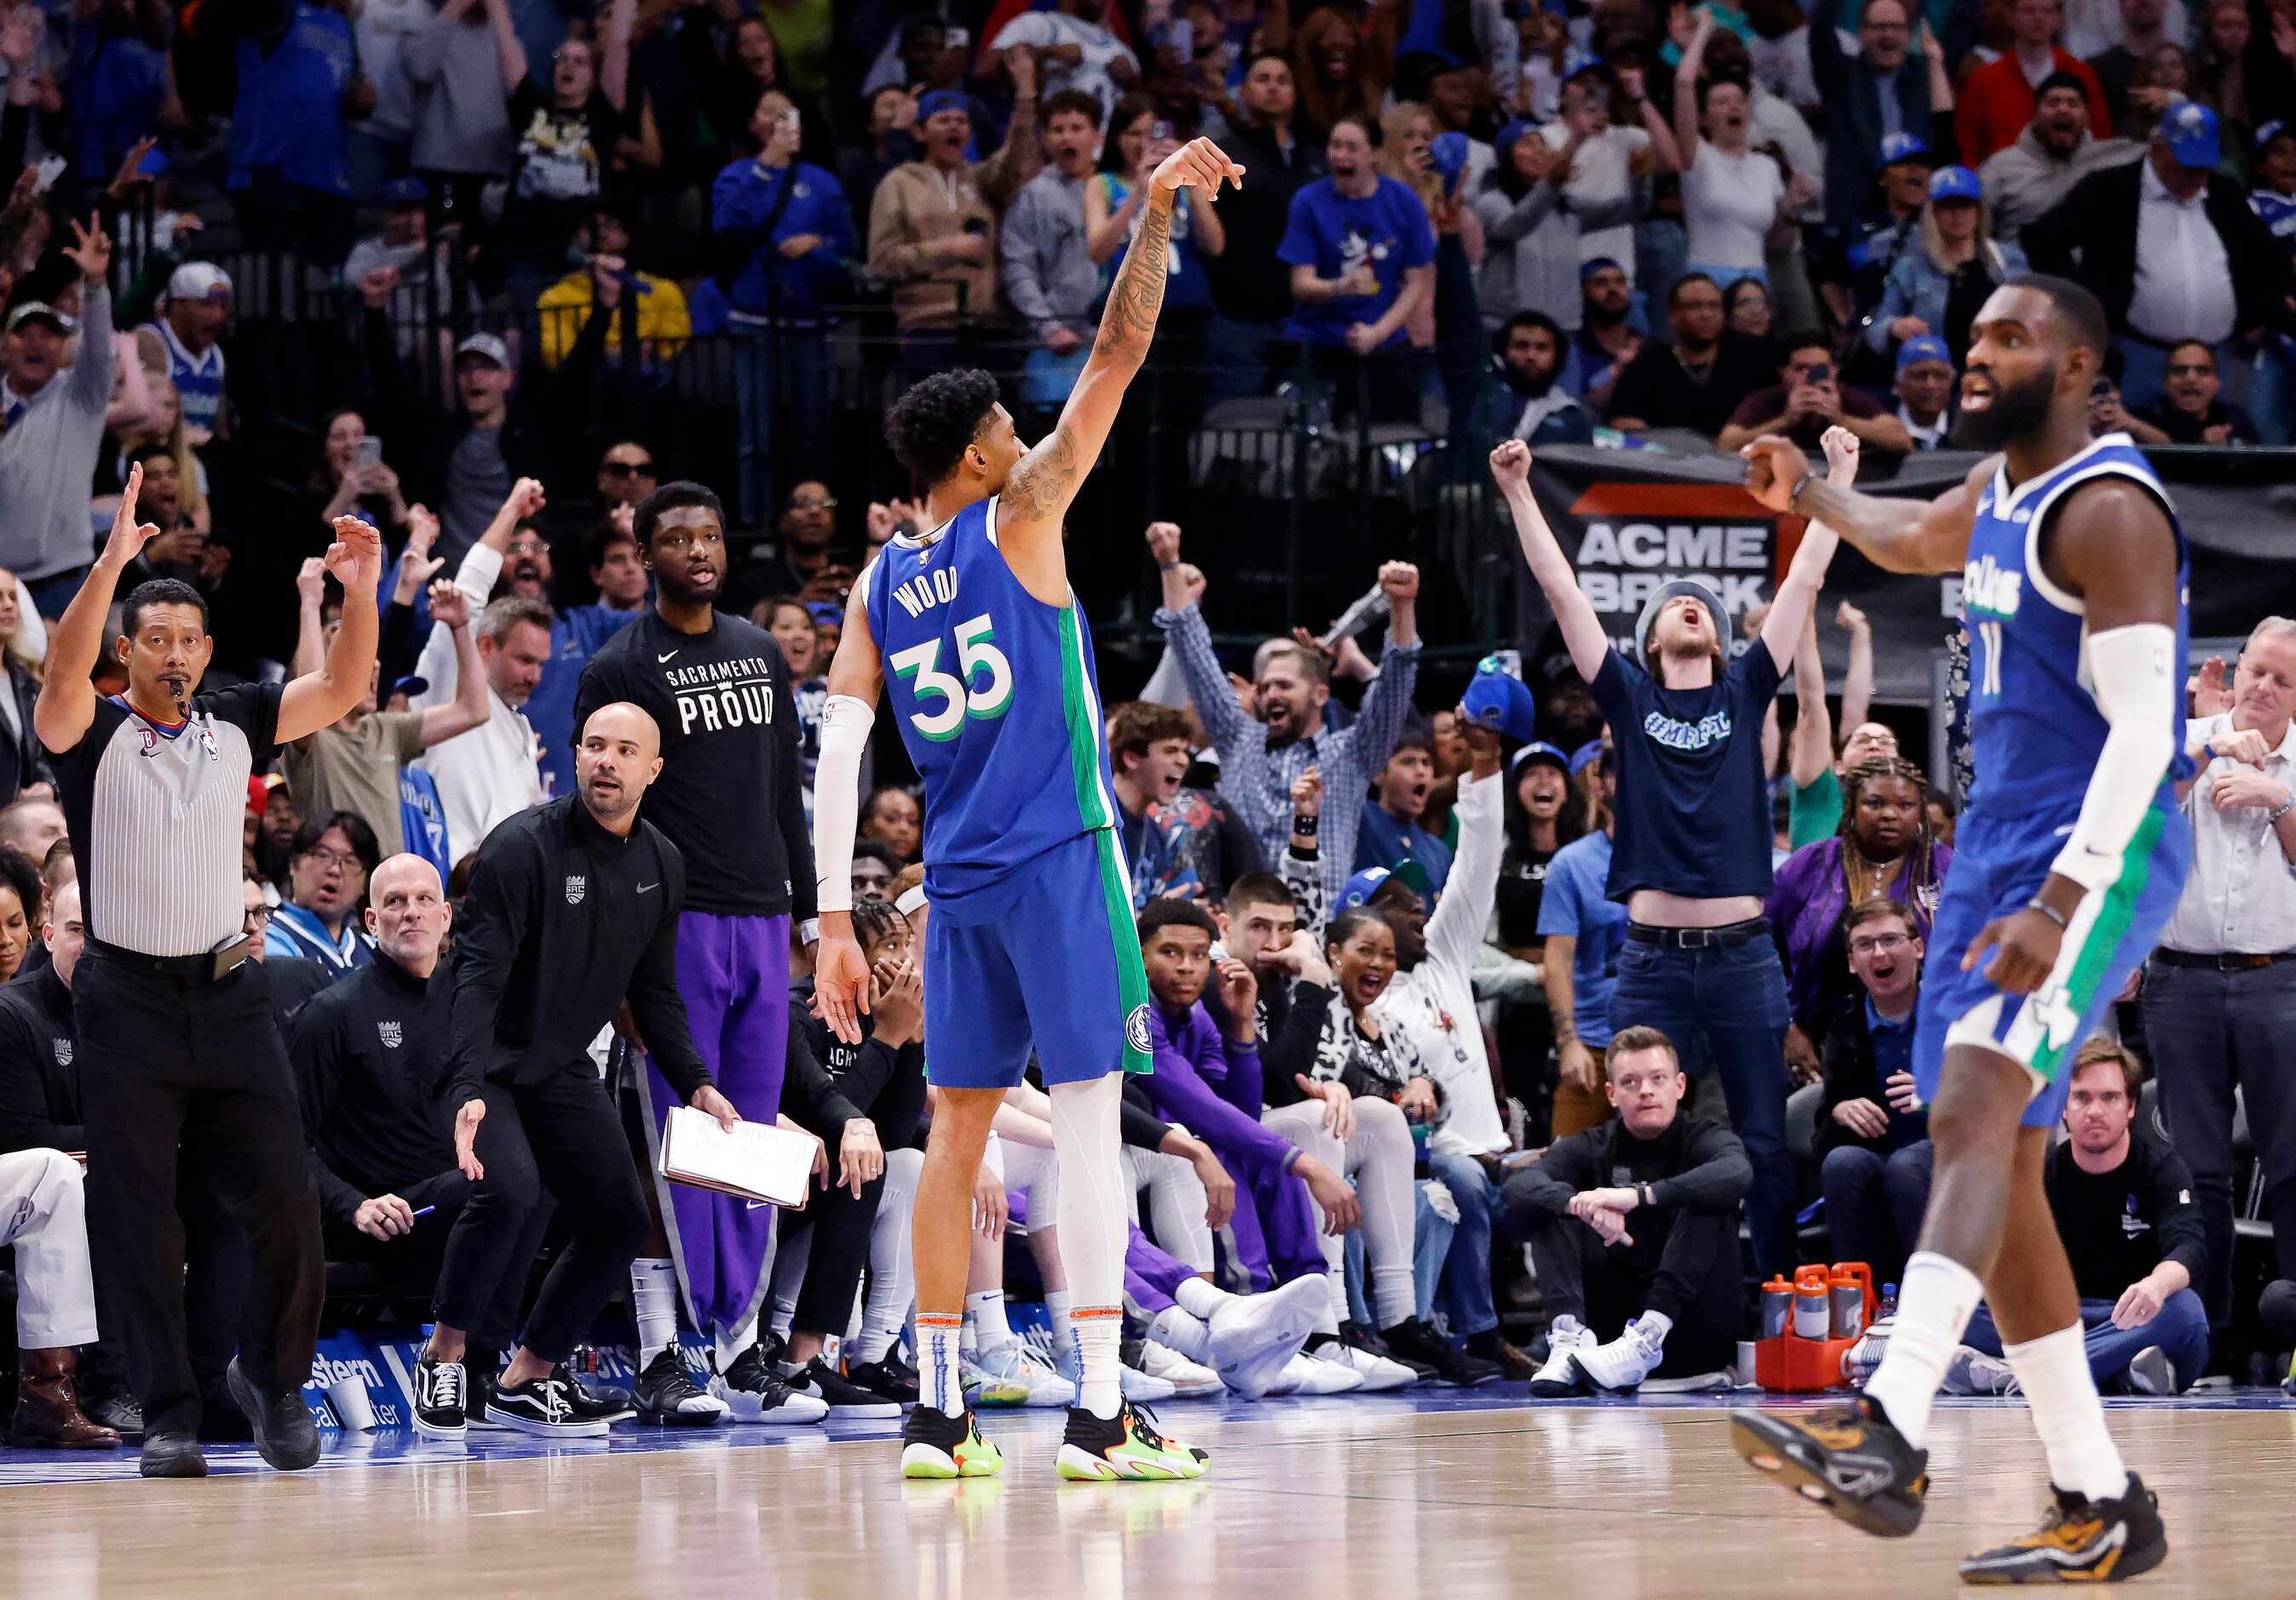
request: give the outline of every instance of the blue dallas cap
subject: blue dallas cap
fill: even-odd
[[[1529,690],[1520,680],[1503,669],[1493,658],[1486,658],[1478,667],[1461,699],[1461,710],[1477,726],[1521,742],[1531,739],[1536,734],[1536,704]]]
[[[386,208],[399,209],[428,205],[430,193],[426,184],[419,177],[408,175],[391,179],[386,184],[383,193],[383,201]]]
[[[1934,335],[1923,335],[1904,341],[1899,347],[1896,360],[1896,372],[1902,373],[1910,366],[1923,362],[1940,362],[1951,366],[1952,359],[1949,349],[1942,339]]]
[[[2161,118],[2156,127],[2166,142],[2173,159],[2180,165],[2191,168],[2210,169],[2218,166],[2221,154],[2218,123],[2215,113],[2203,104],[2187,100],[2172,107]]]
[[[1984,197],[1982,185],[1976,173],[1965,167],[1956,165],[1940,168],[1932,174],[1928,189],[1929,199],[1933,203],[1954,199],[1981,202]]]
[[[1455,197],[1470,157],[1470,144],[1466,135],[1457,131],[1447,131],[1438,135],[1431,141],[1429,152],[1431,166],[1442,181],[1446,198]]]
[[[2259,156],[2274,141],[2284,136],[2296,137],[2296,120],[2276,119],[2267,121],[2256,129],[2253,137],[2253,149]]]
[[[1597,738],[1583,744],[1572,752],[1570,758],[1570,772],[1574,778],[1587,767],[1608,757],[1611,746],[1605,738]]]
[[[1934,164],[1927,143],[1918,135],[1908,133],[1898,133],[1884,136],[1880,145],[1881,165],[1884,167],[1902,162],[1917,160],[1925,165]]]
[[[1430,896],[1430,880],[1423,864],[1407,857],[1393,869],[1374,866],[1354,874],[1342,886],[1338,908],[1343,910],[1365,907],[1390,880],[1414,892],[1424,902]]]

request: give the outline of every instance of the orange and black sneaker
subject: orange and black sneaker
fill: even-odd
[[[1826,1508],[1841,1520],[1870,1534],[1890,1538],[1907,1537],[1920,1526],[1928,1482],[1926,1452],[1910,1445],[1875,1401],[1863,1394],[1845,1402],[1792,1415],[1744,1408],[1733,1414],[1733,1446],[1751,1465]]]
[[[2164,1560],[2169,1548],[2154,1495],[2131,1473],[2127,1488],[2118,1498],[2097,1500],[2059,1489],[2053,1490],[2054,1499],[2038,1530],[2010,1543],[1970,1557],[1959,1565],[1961,1581],[1974,1585],[2118,1582],[2150,1571]]]

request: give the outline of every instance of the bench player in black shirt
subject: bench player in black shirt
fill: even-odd
[[[805,811],[797,688],[782,652],[766,629],[714,609],[726,573],[724,513],[716,496],[699,484],[674,481],[651,493],[636,509],[633,529],[657,592],[654,605],[599,649],[584,671],[575,703],[578,727],[597,706],[621,700],[645,709],[661,730],[661,775],[645,796],[644,819],[676,846],[687,868],[687,894],[678,929],[677,985],[692,1021],[695,1044],[719,1087],[747,1119],[774,1121],[781,1109],[789,1029],[789,961],[793,918],[805,944],[815,943],[815,872]],[[642,1370],[634,1394],[643,1411],[684,1384],[674,1350],[676,1286],[682,1284],[696,1328],[717,1333],[715,1394],[740,1422],[815,1420],[791,1411],[758,1345],[758,1314],[769,1286],[775,1210],[694,1187],[660,1183],[657,1190],[676,1260],[643,1257],[632,1268]],[[652,1137],[678,1099],[658,1070],[647,1071]]]

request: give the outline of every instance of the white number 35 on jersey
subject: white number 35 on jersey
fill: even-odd
[[[955,739],[967,718],[988,719],[1002,715],[1010,704],[1014,684],[1009,661],[994,644],[992,619],[984,613],[957,626],[953,633],[957,645],[959,674],[953,675],[938,669],[941,639],[931,639],[893,654],[888,661],[897,675],[907,682],[912,694],[921,704],[909,718],[922,736],[938,743]],[[924,709],[927,701],[939,702],[931,709]]]

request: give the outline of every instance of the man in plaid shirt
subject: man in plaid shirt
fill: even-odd
[[[1148,529],[1149,546],[1161,572],[1164,605],[1155,615],[1177,660],[1200,718],[1220,759],[1219,792],[1257,838],[1267,860],[1280,859],[1293,831],[1292,784],[1307,769],[1316,768],[1333,803],[1322,808],[1322,864],[1327,900],[1333,905],[1353,866],[1362,797],[1390,752],[1410,713],[1421,646],[1414,626],[1419,570],[1408,562],[1386,562],[1378,578],[1391,603],[1381,671],[1365,696],[1354,724],[1341,731],[1326,726],[1323,709],[1330,697],[1326,662],[1314,651],[1294,646],[1271,653],[1254,687],[1260,719],[1246,715],[1216,655],[1199,603],[1206,581],[1201,570],[1178,560],[1179,528],[1159,522]]]

